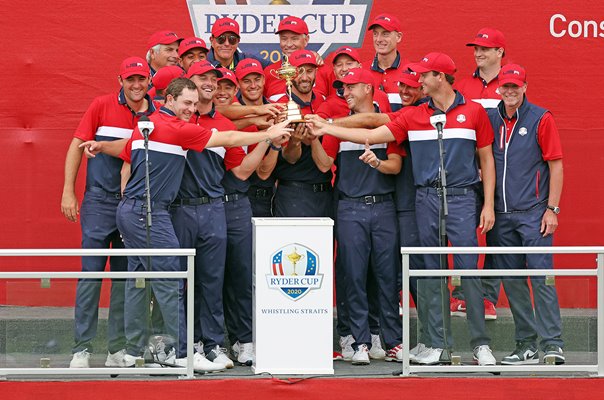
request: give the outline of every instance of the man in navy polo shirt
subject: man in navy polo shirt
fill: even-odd
[[[322,147],[317,146],[315,161],[321,171],[329,171],[335,162],[337,166],[336,184],[340,198],[337,209],[337,259],[344,273],[336,277],[345,281],[346,305],[351,333],[354,339],[352,361],[356,366],[370,363],[370,349],[374,346],[381,348],[379,336],[371,334],[369,323],[368,275],[372,274],[376,282],[380,327],[385,342],[389,349],[385,356],[386,361],[401,361],[402,354],[396,278],[399,263],[397,241],[398,233],[393,196],[395,188],[394,175],[400,171],[404,151],[394,143],[387,144],[362,145],[340,140],[332,136],[325,136]],[[360,68],[349,70],[347,75],[334,82],[334,87],[344,87],[344,95],[352,112],[380,112],[373,102],[373,78],[369,72]]]
[[[182,39],[175,32],[167,30],[155,32],[150,38],[147,43],[147,50],[146,59],[149,65],[152,78],[160,68],[167,66],[174,66],[178,65],[179,59],[178,48]]]
[[[508,64],[503,67],[498,77],[502,99],[498,107],[487,111],[495,132],[495,139],[493,148],[497,177],[495,201],[496,222],[491,233],[499,246],[552,246],[553,235],[558,225],[559,204],[563,183],[562,151],[558,131],[550,112],[529,102],[526,97],[527,83],[525,69],[516,64]],[[537,337],[541,337],[540,348],[546,357],[553,357],[556,364],[562,364],[566,361],[563,353],[562,326],[556,288],[545,284],[545,277],[530,277],[534,301],[534,311],[526,278],[509,277],[502,279],[516,327],[516,348],[510,355],[503,358],[502,363],[510,365],[538,363]],[[553,259],[551,254],[501,254],[494,257],[497,268],[516,269],[520,268],[537,269],[553,269]]]
[[[194,83],[185,78],[177,78],[166,88],[166,105],[149,118],[155,124],[149,142],[150,183],[153,221],[150,234],[150,248],[180,248],[171,220],[168,208],[176,199],[182,179],[188,150],[201,151],[207,147],[239,146],[257,143],[264,140],[286,137],[290,134],[284,122],[265,131],[253,133],[234,131],[212,131],[188,122],[195,111],[195,105],[199,100],[198,90]],[[147,248],[145,221],[146,217],[144,140],[141,132],[136,128],[128,143],[106,142],[86,142],[79,145],[86,148],[87,154],[93,156],[100,152],[107,154],[119,155],[131,167],[122,174],[124,178],[129,177],[123,192],[124,196],[118,207],[117,219],[118,227],[123,237],[126,248]],[[129,279],[126,288],[125,316],[126,352],[123,366],[133,366],[137,357],[142,354],[147,338],[148,299],[146,289],[135,287],[135,279]],[[167,333],[175,338],[179,337],[178,318],[178,282],[158,279],[150,283],[159,305]],[[152,257],[150,266],[146,257],[128,257],[128,271],[176,271],[180,269],[180,261],[175,257]]]
[[[313,154],[321,145],[320,140],[308,140],[305,136],[305,129],[303,125],[297,125],[296,130],[279,156],[276,167],[273,173],[278,180],[278,184],[274,199],[274,214],[278,217],[327,217],[333,215],[333,203],[332,174],[330,170],[324,171],[319,170],[313,160]],[[323,100],[322,96],[315,94],[313,89],[317,68],[316,60],[314,54],[307,50],[300,50],[291,54],[289,61],[293,66],[298,67],[301,72],[292,82],[292,100],[300,107],[302,115],[316,112]],[[278,102],[287,102],[289,97],[285,96]]]
[[[396,175],[396,184],[395,199],[398,221],[400,241],[400,247],[416,247],[420,245],[415,209],[415,199],[416,189],[413,179],[412,160],[408,140],[402,143],[406,153],[402,165],[401,172]],[[413,106],[417,106],[424,101],[418,74],[404,67],[400,71],[397,79],[403,107],[396,112],[386,113],[359,113],[343,118],[333,119],[331,123],[343,127],[354,128],[358,127],[367,128],[375,128],[388,123],[403,113],[409,111]],[[427,326],[427,301],[422,301],[423,293],[417,293],[417,278],[410,278],[410,291],[418,312],[418,317],[421,322],[417,345],[410,350],[410,358],[412,362],[418,354],[431,345],[427,332],[423,327]],[[422,255],[410,255],[410,268],[415,269],[425,269],[425,264]],[[338,299],[338,305],[344,312],[338,311],[338,316],[345,315],[346,311]],[[310,121],[316,120],[318,116],[305,116]],[[341,322],[338,318],[338,329],[341,330]],[[341,344],[346,342],[340,338]],[[334,71],[338,69],[334,67]]]
[[[372,22],[367,29],[373,32],[373,45],[376,52],[375,56],[372,62],[368,64],[374,77],[374,82],[377,88],[384,91],[389,97],[392,110],[396,111],[402,107],[396,80],[398,70],[409,62],[401,56],[397,49],[398,44],[402,41],[401,24],[397,17],[391,14],[379,14]]]
[[[67,153],[65,164],[65,178],[61,206],[62,213],[70,221],[77,223],[78,203],[75,191],[75,183],[81,161],[83,149],[78,146],[88,140],[111,140],[126,139],[130,137],[140,115],[149,114],[155,110],[153,103],[147,94],[149,79],[149,68],[143,58],[131,57],[124,60],[121,65],[118,80],[122,88],[119,92],[96,98],[89,107],[77,128]],[[82,248],[124,248],[123,243],[116,225],[116,212],[120,197],[120,171],[122,167],[122,160],[106,155],[87,161],[86,189],[81,211]],[[96,335],[98,319],[98,306],[101,288],[101,280],[79,280],[77,284],[74,323],[75,345],[73,349],[73,357],[69,367],[89,367],[90,354],[93,350],[91,342]],[[120,367],[123,358],[125,345],[124,328],[124,282],[112,280],[108,327],[108,348],[109,352],[105,365],[109,367]],[[103,271],[107,262],[107,257],[82,257],[82,271]],[[124,257],[110,257],[111,271],[127,271],[127,259]]]
[[[486,109],[495,108],[501,99],[499,88],[498,75],[501,69],[502,60],[505,55],[506,46],[505,37],[501,31],[491,28],[483,28],[477,34],[473,40],[465,45],[473,47],[474,57],[477,67],[471,77],[466,77],[455,84],[455,88],[463,94],[466,98],[481,104]],[[494,321],[497,317],[495,306],[498,301],[501,284],[501,279],[497,277],[483,277],[482,281],[485,293],[485,319]],[[452,293],[451,306],[451,315],[465,317],[465,301],[463,297],[463,292],[460,287],[455,287]],[[485,256],[484,269],[492,268],[492,256],[488,254]],[[487,246],[497,245],[488,241]]]
[[[317,121],[310,124],[316,135],[330,134],[342,139],[362,143],[367,139],[370,144],[394,141],[401,142],[409,139],[413,166],[414,180],[417,187],[416,210],[421,246],[439,246],[439,214],[442,192],[436,189],[439,166],[438,149],[437,133],[430,123],[430,118],[436,109],[446,113],[447,121],[444,131],[445,165],[447,176],[447,200],[449,207],[449,217],[447,221],[447,234],[450,242],[455,246],[477,246],[476,221],[484,234],[490,230],[494,224],[493,196],[495,177],[492,149],[493,133],[484,109],[474,102],[466,102],[461,94],[452,89],[456,67],[451,58],[441,53],[429,53],[418,63],[408,65],[411,70],[421,74],[419,79],[424,94],[431,97],[430,101],[401,114],[396,120],[372,130],[343,128]],[[485,328],[482,288],[479,278],[463,278],[462,282],[467,298],[467,314],[474,359],[481,365],[494,365],[496,361],[489,346],[490,339]],[[440,279],[420,281],[421,286],[417,291],[426,290],[430,323],[427,327],[432,346],[426,349],[416,357],[415,361],[421,364],[438,364],[445,344],[452,346],[452,338],[450,328],[445,341],[442,302],[447,303],[449,296],[441,300]],[[456,269],[477,269],[477,255],[461,255],[454,258]],[[480,182],[477,166],[479,158],[482,169],[482,182],[485,198],[481,213],[477,218],[477,194],[474,187]],[[439,269],[439,256],[425,255],[426,269]]]

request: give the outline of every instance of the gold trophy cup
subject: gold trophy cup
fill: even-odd
[[[294,251],[290,254],[286,255],[286,256],[290,261],[293,265],[293,271],[292,276],[297,276],[296,269],[296,265],[304,256],[300,254],[297,253],[297,250],[294,246]]]
[[[287,104],[287,108],[285,112],[286,118],[284,119],[292,123],[305,123],[299,106],[293,101],[291,92],[292,82],[299,74],[299,69],[288,62],[288,57],[284,54],[281,68],[274,70],[270,70],[271,74],[274,77],[281,80],[285,80],[288,98],[290,99]]]

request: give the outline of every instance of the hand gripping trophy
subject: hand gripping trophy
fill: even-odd
[[[305,123],[299,106],[292,99],[292,82],[300,73],[300,69],[292,65],[288,61],[288,57],[284,54],[281,68],[274,70],[269,71],[276,79],[285,80],[288,98],[290,99],[287,104],[287,108],[285,111],[286,118],[284,119],[292,123]]]

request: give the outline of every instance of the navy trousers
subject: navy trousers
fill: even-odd
[[[338,227],[337,231],[338,249],[338,257],[345,271],[345,284],[351,333],[355,339],[354,347],[363,344],[371,345],[369,322],[369,306],[367,288],[368,276],[371,264],[376,283],[380,325],[384,341],[387,347],[393,347],[401,343],[401,328],[398,310],[398,289],[396,285],[398,258],[398,231],[395,208],[392,200],[371,204],[342,199],[339,203],[337,213]]]
[[[252,343],[252,226],[251,222],[252,210],[248,197],[244,197],[237,200],[225,203],[227,223],[227,250],[224,286],[223,290],[225,321],[231,345],[237,341],[241,343]]]
[[[221,197],[206,204],[189,206],[184,205],[171,208],[172,220],[176,235],[182,248],[196,248],[195,260],[194,309],[194,342],[202,341],[204,345],[204,351],[208,351],[224,343],[224,319],[222,294],[227,243],[225,209]],[[185,288],[184,281],[181,281],[179,292],[179,328],[180,336],[178,352],[178,357],[184,357],[186,353],[186,291],[192,288]],[[186,259],[182,259],[181,269],[186,270]]]
[[[446,230],[450,243],[454,246],[477,246],[476,225],[477,195],[474,190],[468,189],[466,194],[458,195],[448,195],[447,199],[449,215],[446,220]],[[431,279],[427,278],[419,281],[418,291],[426,290],[422,297],[429,300],[428,309],[427,329],[433,348],[445,348],[444,331],[444,323],[451,323],[449,318],[444,319],[443,312],[448,313],[450,308],[448,289],[445,290],[445,299],[441,297],[441,278]],[[416,198],[416,211],[420,242],[423,247],[439,247],[439,222],[440,198],[434,188],[424,188],[417,189]],[[491,342],[485,330],[483,292],[481,281],[478,277],[464,277],[461,281],[466,300],[467,314],[467,320],[470,333],[470,342],[471,346],[487,345]],[[459,269],[477,269],[478,254],[454,255],[454,268]],[[426,269],[440,269],[439,255],[426,254],[424,257]],[[453,341],[450,326],[447,326],[447,346],[452,347]]]
[[[556,288],[545,284],[545,277],[530,277],[534,301],[534,312],[526,277],[510,277],[502,279],[505,291],[508,298],[515,324],[515,338],[517,342],[529,342],[535,346],[538,334],[541,338],[540,346],[542,350],[549,344],[553,344],[563,347],[561,318]],[[523,246],[527,247],[544,246],[551,246],[553,242],[553,235],[543,237],[539,230],[542,217],[546,209],[546,203],[525,212],[497,213],[494,227],[489,233],[500,246]],[[553,263],[552,254],[502,254],[494,256],[495,264],[500,269],[553,269]]]
[[[148,340],[149,332],[149,309],[150,291],[152,290],[160,308],[164,326],[167,334],[178,340],[179,334],[178,296],[179,282],[173,279],[157,279],[147,280],[145,288],[137,288],[135,279],[128,279],[126,284],[125,305],[125,322],[126,350],[128,354],[135,356],[142,355]],[[123,237],[126,248],[147,248],[146,233],[146,210],[145,201],[124,198],[119,204],[117,212],[117,225]],[[167,204],[153,204],[150,248],[179,248],[179,243],[174,231]],[[150,257],[150,265],[148,257],[138,256],[128,257],[128,271],[180,271],[180,262],[177,257],[172,256]]]
[[[80,217],[82,232],[82,248],[91,249],[124,248],[124,244],[120,236],[116,222],[116,212],[119,201],[119,194],[108,193],[97,187],[88,187],[85,193],[80,212]],[[101,290],[101,280],[93,279],[80,279],[77,284],[74,323],[74,332],[75,344],[71,352],[77,352],[87,349],[90,353],[94,350],[91,342],[96,337],[98,322],[98,309]],[[126,343],[124,332],[124,310],[125,280],[112,280],[108,322],[108,351],[114,353],[124,348]],[[82,272],[104,272],[108,257],[104,256],[82,257]],[[109,261],[111,272],[127,271],[127,257],[111,257]]]

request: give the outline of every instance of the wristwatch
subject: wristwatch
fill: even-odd
[[[547,209],[551,210],[554,214],[558,215],[560,212],[560,208],[557,206],[555,206],[547,205]]]

